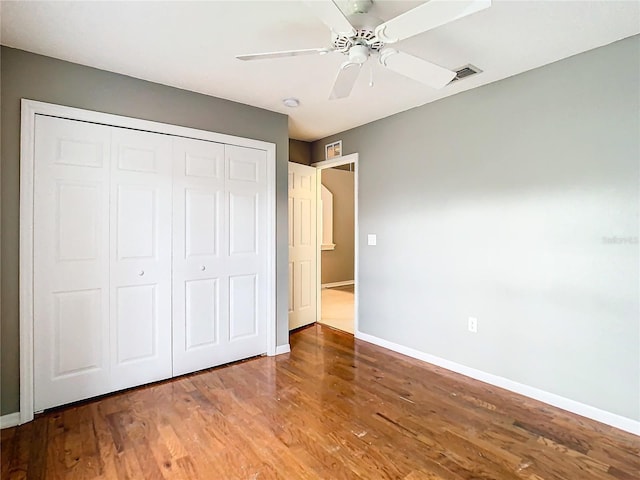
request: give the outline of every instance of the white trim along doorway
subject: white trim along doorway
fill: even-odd
[[[358,196],[358,153],[355,153],[329,160],[314,163],[310,165],[319,170],[327,169],[339,166],[353,164],[354,180],[354,279],[355,283],[354,294],[354,336],[359,335],[359,235]],[[318,321],[322,318],[321,311],[321,249],[322,239],[319,234],[322,230],[321,193],[321,175],[317,175],[316,201],[317,211],[316,215],[318,228],[316,255],[316,270],[317,274],[316,289],[317,307],[316,320]]]
[[[258,299],[262,297],[260,308],[265,310],[264,325],[265,344],[262,353],[276,355],[276,321],[275,300],[276,294],[275,249],[275,144],[266,142],[167,124],[23,99],[21,108],[20,199],[20,424],[31,421],[34,416],[34,267],[34,211],[36,190],[34,182],[36,153],[35,149],[37,118],[50,117],[94,124],[140,132],[148,132],[183,139],[191,139],[228,145],[231,149],[244,148],[263,152],[265,173],[264,214],[264,267],[265,277],[264,290],[259,292],[253,287]]]

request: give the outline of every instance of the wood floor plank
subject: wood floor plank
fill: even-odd
[[[290,354],[256,358],[45,412],[29,424],[1,431],[1,471],[3,479],[243,479],[295,479],[516,480],[627,480],[640,478],[640,438],[613,428],[355,339],[351,335],[317,325],[292,333]]]
[[[2,462],[2,478],[9,478],[22,479],[27,478],[27,474],[29,463],[29,447],[33,425],[25,425],[24,431],[16,428],[9,428],[2,431],[0,450]]]

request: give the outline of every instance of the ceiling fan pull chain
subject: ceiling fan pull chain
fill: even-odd
[[[373,87],[374,86],[373,73],[373,68],[371,64],[370,65],[370,74],[369,87]]]

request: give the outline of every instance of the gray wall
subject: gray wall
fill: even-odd
[[[354,172],[333,168],[321,170],[321,182],[333,195],[333,241],[336,245],[334,250],[321,251],[321,284],[354,280]]]
[[[345,154],[359,152],[360,292],[360,328],[363,332],[640,421],[640,340],[639,281],[640,35],[562,61],[314,142],[313,158],[322,159],[324,144],[342,138]],[[468,316],[478,317],[478,334],[467,332]],[[366,233],[378,233],[377,247],[366,246]]]
[[[289,141],[289,161],[296,163],[307,165],[310,165],[311,161],[311,143],[299,140],[291,139]]]
[[[20,99],[24,98],[156,121],[272,142],[276,144],[277,152],[276,182],[277,186],[277,344],[288,344],[287,205],[288,116],[232,102],[28,53],[23,51],[2,47],[1,56],[1,125],[2,217],[1,338],[0,374],[1,378],[1,415],[19,410],[19,336],[18,283],[19,215],[19,153]]]

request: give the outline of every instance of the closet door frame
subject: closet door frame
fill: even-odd
[[[20,271],[19,275],[20,299],[20,425],[34,419],[34,361],[33,338],[34,292],[33,287],[34,219],[35,121],[37,114],[151,132],[264,150],[267,155],[267,301],[267,355],[271,356],[276,355],[276,287],[275,254],[276,223],[275,212],[275,170],[276,148],[274,143],[261,141],[157,122],[58,105],[26,99],[21,99],[20,189]]]

